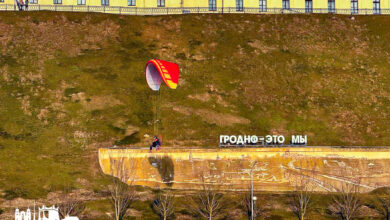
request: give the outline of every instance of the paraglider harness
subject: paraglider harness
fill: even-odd
[[[160,117],[160,113],[159,109],[160,101],[160,87],[163,81],[170,89],[176,89],[178,85],[180,70],[178,64],[169,62],[163,60],[153,59],[148,61],[145,67],[145,78],[148,85],[153,92],[153,104],[154,108],[153,112],[154,114],[153,118],[154,130],[154,134],[159,134],[159,129],[158,129],[160,122],[161,124]],[[154,146],[158,151],[160,148],[162,143],[161,140],[161,135],[159,139],[156,135],[150,148],[150,153]]]
[[[161,146],[161,143],[158,137],[156,136],[155,135],[153,143],[152,144],[151,146],[150,144],[150,150],[151,152],[153,148],[156,148],[156,150],[159,150]]]

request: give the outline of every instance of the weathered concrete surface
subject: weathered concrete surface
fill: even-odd
[[[250,164],[254,161],[258,161],[253,170],[254,183],[257,190],[274,191],[285,191],[294,189],[295,181],[299,175],[311,179],[318,191],[335,191],[335,186],[358,179],[362,189],[368,191],[378,187],[390,185],[390,148],[365,148],[361,147],[347,148],[315,147],[288,147],[286,148],[253,148],[219,149],[169,149],[165,148],[158,152],[149,153],[147,149],[99,149],[99,162],[104,173],[111,174],[111,170],[117,169],[113,165],[122,160],[130,177],[129,182],[134,180],[134,184],[149,186],[171,187],[179,189],[188,189],[199,188],[202,182],[200,177],[203,176],[206,180],[227,189],[242,190],[249,188],[250,178]]]

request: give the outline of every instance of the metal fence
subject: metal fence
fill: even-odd
[[[127,7],[111,6],[98,6],[76,5],[50,5],[30,4],[27,10],[24,6],[23,10],[34,11],[57,11],[80,12],[93,12],[117,14],[132,15],[166,15],[189,14],[220,14],[224,13],[247,14],[324,14],[368,15],[379,14],[390,15],[390,9],[360,9],[356,10],[346,9],[334,9],[330,10],[327,8],[314,8],[309,10],[304,8],[292,8],[288,9],[278,8],[253,8],[243,7],[245,8],[227,7],[212,8],[206,7],[191,7],[187,8],[183,7],[176,8],[170,7],[148,8]],[[0,4],[0,11],[18,11],[19,9],[16,4]]]

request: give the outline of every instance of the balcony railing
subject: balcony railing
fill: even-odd
[[[171,7],[145,8],[130,7],[108,6],[99,6],[77,5],[50,5],[30,4],[27,10],[24,6],[22,10],[35,11],[57,11],[80,12],[94,12],[129,15],[166,15],[189,14],[220,14],[224,13],[245,14],[308,14],[307,8],[292,8],[288,9],[276,8],[267,8],[265,11],[264,8],[244,7],[239,10],[235,7],[219,7],[214,10],[210,10],[209,7],[181,7],[175,8]],[[348,9],[336,9],[330,10],[327,8],[313,8],[309,14],[333,14],[374,15],[382,14],[386,15],[390,15],[390,9],[382,9],[378,10],[370,9],[358,9],[357,11]],[[19,9],[16,4],[0,4],[0,11],[18,11]]]

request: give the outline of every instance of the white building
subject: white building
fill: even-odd
[[[43,205],[43,206],[38,208],[38,218],[36,218],[35,207],[34,209],[34,213],[31,213],[31,210],[28,208],[26,212],[25,211],[21,211],[18,209],[15,210],[15,220],[61,220],[59,216],[59,210],[58,206],[57,209],[54,205],[51,207],[47,207]],[[79,220],[79,218],[75,216],[66,216],[63,220]]]

